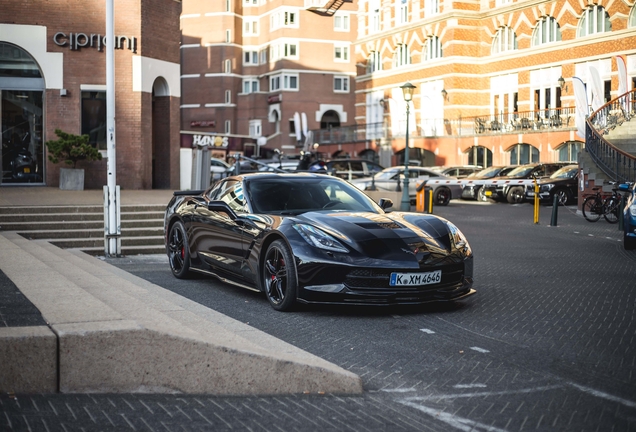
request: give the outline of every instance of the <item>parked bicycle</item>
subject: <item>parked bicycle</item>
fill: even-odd
[[[612,189],[612,194],[607,196],[603,196],[600,191],[601,187],[596,187],[592,189],[596,194],[586,197],[583,203],[582,210],[583,216],[590,222],[596,222],[603,216],[607,222],[613,224],[618,223],[619,217],[619,213],[621,210],[622,195],[617,187]],[[610,182],[614,186],[617,182]]]

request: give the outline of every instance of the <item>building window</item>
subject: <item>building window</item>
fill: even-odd
[[[232,73],[232,60],[230,59],[226,59],[224,62],[224,73],[228,74]]]
[[[439,14],[439,0],[425,0],[425,17],[429,17],[432,15]]]
[[[225,5],[225,10],[226,12],[230,12],[231,10],[231,0],[226,0]]]
[[[493,43],[491,49],[491,54],[495,54],[508,51],[515,50],[517,49],[517,42],[516,35],[513,29],[507,26],[499,28],[494,38]]]
[[[257,79],[253,78],[248,78],[243,80],[243,93],[245,94],[254,93],[259,91],[259,82]]]
[[[334,61],[339,62],[348,62],[349,60],[349,46],[347,45],[334,45]]]
[[[230,43],[231,41],[231,31],[230,29],[226,29],[226,43]]]
[[[367,73],[372,73],[383,69],[382,64],[381,53],[378,51],[370,51],[367,61]]]
[[[398,0],[396,3],[396,25],[400,25],[405,24],[408,22],[408,4],[407,0]]]
[[[370,15],[369,21],[370,33],[375,33],[381,31],[381,21],[380,4],[380,0],[369,0],[369,17]]]
[[[510,155],[510,165],[522,165],[532,163],[539,163],[539,152],[537,148],[529,144],[517,144],[509,151]]]
[[[280,75],[275,75],[277,76],[271,76],[270,79],[270,92],[280,90]]]
[[[265,64],[267,61],[267,49],[264,49],[260,51],[260,64]]]
[[[270,61],[276,61],[282,58],[298,58],[298,43],[281,43],[279,44],[274,44],[270,46]]]
[[[408,45],[404,44],[397,44],[394,54],[394,67],[398,68],[407,65],[411,63],[410,55]]]
[[[534,30],[532,42],[533,46],[537,46],[562,40],[560,27],[555,17],[547,16],[538,21],[537,25]]]
[[[256,18],[244,18],[243,27],[243,35],[246,36],[253,36],[258,35],[258,19]]]
[[[89,135],[89,143],[96,146],[100,150],[107,150],[106,135],[106,91],[81,91],[81,101],[82,105],[81,112],[81,135]]]
[[[286,90],[298,90],[298,75],[296,74],[283,74],[283,89]]]
[[[611,23],[608,14],[602,6],[594,5],[584,11],[579,21],[577,32],[577,37],[582,37],[598,33],[608,32],[611,31]]]
[[[629,17],[628,22],[628,27],[633,28],[631,27],[636,27],[636,5],[634,6],[632,6]]]
[[[251,6],[258,6],[258,1],[260,0],[243,0],[243,4],[248,7]]]
[[[498,7],[513,3],[512,2],[512,0],[496,0],[495,5]]]
[[[424,50],[423,61],[431,60],[441,58],[443,57],[441,42],[437,36],[431,36],[426,39]]]
[[[260,120],[250,120],[249,123],[249,136],[253,138],[257,138],[261,136],[262,136],[262,121]]]
[[[258,65],[259,56],[257,51],[244,51],[244,65]]]
[[[341,77],[338,76],[334,77],[334,92],[339,93],[348,93],[349,91],[349,77]]]
[[[558,147],[554,149],[558,151],[558,161],[563,162],[577,161],[579,152],[583,151],[583,143],[574,141],[569,141]]]
[[[225,104],[231,104],[231,90],[225,90]]]
[[[231,120],[225,120],[224,127],[224,133],[226,134],[230,134],[231,132]]]
[[[334,16],[334,30],[337,31],[344,31],[348,32],[350,29],[349,21],[350,19],[349,15],[341,14],[337,14],[335,15]]]
[[[298,27],[298,13],[295,11],[280,11],[270,14],[270,30],[275,30],[282,27]]]

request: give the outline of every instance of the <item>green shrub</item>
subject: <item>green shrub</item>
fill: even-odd
[[[59,139],[47,141],[46,144],[49,152],[48,159],[52,162],[57,164],[62,161],[68,165],[72,165],[74,169],[78,161],[82,160],[93,161],[102,159],[101,153],[95,147],[89,143],[89,135],[77,135],[66,133],[56,128],[55,132]]]

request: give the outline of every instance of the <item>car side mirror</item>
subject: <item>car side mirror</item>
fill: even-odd
[[[378,203],[379,206],[384,210],[393,206],[393,201],[390,199],[385,198],[381,198]]]

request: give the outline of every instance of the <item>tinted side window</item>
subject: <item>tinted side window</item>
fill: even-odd
[[[243,183],[236,181],[232,181],[225,184],[232,183],[223,189],[218,195],[217,200],[223,201],[229,205],[234,211],[238,213],[242,213],[246,212],[245,207],[245,201],[243,191]]]

